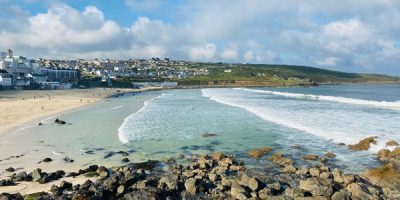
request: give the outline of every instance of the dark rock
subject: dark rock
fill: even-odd
[[[52,162],[52,159],[50,158],[46,158],[42,161],[45,162]]]
[[[34,181],[39,181],[42,177],[43,175],[40,168],[37,169],[32,172],[32,177]]]
[[[24,200],[23,196],[19,193],[13,194],[5,193],[1,193],[0,196],[0,200]]]
[[[14,168],[10,167],[4,170],[7,172],[14,172],[16,170]]]
[[[126,162],[130,162],[130,160],[128,158],[124,158],[124,160],[123,158],[121,162],[128,163]]]
[[[13,180],[8,179],[4,179],[0,180],[0,186],[11,186],[16,184],[12,181]]]
[[[62,190],[69,189],[73,188],[72,187],[72,183],[66,181],[62,181],[60,184],[59,188]]]
[[[150,200],[155,200],[162,199],[162,194],[161,196],[160,191],[154,188],[145,188],[143,189],[139,189],[131,192],[124,195],[124,199],[129,200],[145,200],[143,199]]]
[[[66,124],[66,122],[62,120],[59,120],[58,117],[55,121],[55,123],[62,125]]]
[[[72,163],[75,161],[73,159],[66,157],[62,159],[64,160],[63,161],[67,163]]]

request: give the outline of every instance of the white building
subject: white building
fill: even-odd
[[[0,68],[0,85],[4,87],[8,87],[12,86],[12,77],[11,75],[6,72],[8,71],[2,70]]]

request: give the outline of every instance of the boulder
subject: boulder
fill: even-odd
[[[318,169],[314,167],[312,168],[310,168],[309,171],[310,175],[316,177],[320,177],[320,173],[319,169]]]
[[[379,167],[374,169],[368,170],[362,174],[370,181],[370,182],[378,186],[390,188],[398,190],[399,187],[400,189],[400,169],[396,166],[391,164],[387,164],[387,165]]]
[[[286,173],[292,174],[296,172],[297,171],[296,167],[292,166],[294,165],[289,165],[287,167],[286,165],[283,169],[283,172]]]
[[[317,155],[313,155],[309,154],[308,155],[304,155],[302,158],[305,160],[318,160],[319,157]]]
[[[142,188],[144,189],[139,189],[126,194],[125,194],[123,199],[130,200],[145,200],[143,199],[150,200],[154,200],[163,199],[160,193],[161,192],[156,189],[152,188]]]
[[[178,188],[179,179],[178,175],[174,174],[167,174],[169,175],[162,176],[159,181],[159,185],[158,188],[163,189],[163,188],[167,188],[170,191],[177,190]]]
[[[243,174],[239,183],[241,185],[249,187],[252,191],[257,191],[258,188],[259,190],[259,185],[260,185],[258,180],[256,178],[250,177],[246,174]]]
[[[57,118],[55,121],[56,125],[57,124],[63,125],[67,123],[66,122]]]
[[[322,179],[317,177],[313,177],[305,180],[300,180],[300,184],[299,188],[305,191],[311,192],[310,193],[314,196],[331,196],[333,192],[332,186],[330,182],[324,179]]]
[[[291,159],[283,157],[281,154],[277,153],[273,154],[270,158],[269,156],[268,160],[283,167],[290,165],[292,165],[294,163]]]
[[[43,175],[40,168],[37,169],[32,172],[32,177],[34,181],[39,181],[42,177]]]
[[[66,181],[62,181],[59,186],[60,189],[63,190],[72,188],[72,183]]]
[[[116,195],[118,196],[122,196],[124,194],[125,190],[125,186],[121,185],[117,188],[117,191]]]
[[[395,142],[397,141],[391,140],[387,142],[386,141],[386,146],[399,146],[399,143]]]
[[[248,153],[250,157],[255,158],[259,158],[272,151],[272,148],[268,147],[262,147],[264,148],[256,149],[249,151],[249,153]]]
[[[197,188],[196,184],[197,180],[193,178],[190,178],[186,180],[184,184],[186,191],[190,193],[191,195],[195,196],[197,192]]]
[[[350,196],[351,194],[347,191],[343,189],[341,190],[336,192],[332,195],[331,200],[351,200]]]
[[[215,152],[212,156],[213,160],[220,161],[226,157],[223,153],[219,152]]]
[[[261,190],[258,192],[258,195],[261,200],[262,199],[269,199],[270,197],[271,194],[272,196],[271,190],[269,188],[265,188]]]
[[[330,158],[335,158],[336,156],[337,155],[331,152],[327,152],[323,155],[325,155],[325,157]]]
[[[369,137],[364,139],[363,139],[356,144],[352,145],[348,145],[348,146],[351,150],[360,151],[364,151],[369,149],[372,143],[373,144],[377,144],[376,138],[378,137]]]
[[[386,149],[382,149],[378,151],[377,155],[379,160],[382,161],[388,161],[386,160],[390,158],[390,152],[391,154],[390,150]]]
[[[231,187],[231,189],[230,193],[233,198],[241,200],[248,199],[250,196],[247,192],[245,188],[239,184],[237,183],[233,183]]]
[[[8,172],[14,172],[16,170],[14,168],[10,167],[8,168],[6,168],[5,171]]]
[[[302,189],[296,188],[286,188],[284,192],[285,195],[290,197],[294,199],[300,197],[304,197],[304,191]]]
[[[373,199],[379,199],[378,197],[371,194],[365,186],[358,183],[350,183],[346,188],[351,194],[351,198],[355,200]]]
[[[23,196],[19,193],[13,194],[5,193],[1,193],[0,195],[0,199],[3,200],[24,200]]]
[[[130,162],[131,161],[127,158],[125,158],[120,161],[124,163]]]
[[[52,162],[52,159],[50,158],[47,158],[43,159],[43,162]]]

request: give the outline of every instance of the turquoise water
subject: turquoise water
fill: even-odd
[[[400,85],[339,85],[335,86],[321,86],[317,88],[243,88],[174,90],[145,93],[133,96],[127,96],[96,104],[84,109],[59,117],[72,125],[60,126],[52,123],[53,119],[41,127],[33,126],[1,139],[0,145],[1,155],[12,152],[26,152],[25,158],[36,161],[44,157],[52,157],[56,160],[51,167],[71,167],[82,166],[94,163],[112,166],[121,164],[122,155],[116,155],[103,159],[112,151],[128,151],[130,161],[142,161],[150,159],[167,159],[182,154],[188,156],[194,153],[209,153],[215,151],[220,151],[238,156],[253,166],[263,166],[269,163],[264,159],[256,160],[246,158],[247,150],[271,145],[275,151],[299,157],[308,153],[322,155],[327,151],[334,152],[339,156],[331,163],[352,172],[358,172],[378,164],[373,155],[378,149],[383,148],[386,141],[393,139],[400,142]],[[354,152],[336,143],[352,144],[367,136],[379,136],[379,143],[369,151],[361,152]],[[77,161],[72,164],[63,164],[62,157],[69,157]],[[206,132],[216,134],[216,136],[206,138],[202,136]],[[14,165],[24,164],[24,162],[16,160]],[[297,160],[297,164],[306,164],[302,160]],[[0,166],[5,166],[8,162],[0,162]],[[301,145],[299,149],[291,147],[294,145]]]

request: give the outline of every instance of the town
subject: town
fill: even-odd
[[[0,89],[57,89],[82,88],[91,86],[95,83],[99,86],[103,86],[112,87],[114,81],[121,80],[137,80],[130,83],[132,87],[141,87],[150,84],[168,87],[178,86],[176,82],[164,81],[172,79],[181,79],[201,75],[209,75],[207,67],[195,67],[196,64],[186,61],[177,61],[166,58],[162,59],[158,58],[146,59],[115,60],[105,59],[99,59],[87,60],[83,59],[71,60],[53,60],[40,58],[35,60],[20,56],[14,55],[13,51],[10,49],[5,52],[0,52]]]

